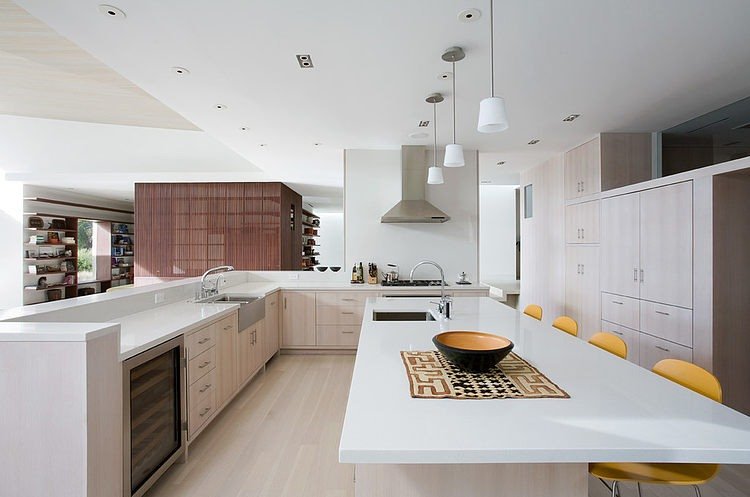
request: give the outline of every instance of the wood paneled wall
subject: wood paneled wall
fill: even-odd
[[[302,241],[301,234],[302,197],[282,183],[140,183],[135,186],[136,276],[165,278],[199,276],[208,268],[229,263],[239,270],[297,270],[301,268]],[[293,205],[295,210],[294,225],[290,221],[290,212]]]

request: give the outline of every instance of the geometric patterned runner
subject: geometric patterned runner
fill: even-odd
[[[473,373],[464,371],[453,365],[438,351],[400,351],[409,381],[411,398],[492,399],[521,398],[569,398],[569,395],[527,362],[512,352],[495,367],[485,373]]]

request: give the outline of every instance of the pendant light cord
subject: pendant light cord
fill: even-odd
[[[438,163],[437,158],[437,131],[436,108],[436,103],[433,103],[433,121],[434,129],[433,127],[434,133],[434,158],[433,156],[435,167]]]
[[[456,89],[455,77],[456,79],[455,70],[455,60],[452,63],[452,87],[453,93],[452,97],[453,115],[453,144],[456,144]]]
[[[493,0],[490,0],[490,45],[491,73],[490,77],[491,83],[491,91],[490,96],[494,98],[494,33],[494,25]]]

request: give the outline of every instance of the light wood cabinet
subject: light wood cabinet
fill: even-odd
[[[237,379],[237,351],[238,341],[237,316],[236,314],[230,318],[220,321],[212,326],[216,329],[217,339],[217,376],[216,380],[217,386],[217,404],[220,408],[229,401],[237,390],[238,386]]]
[[[241,386],[246,382],[258,371],[265,361],[263,355],[263,320],[261,320],[238,332],[238,348],[237,352],[238,376],[238,384]]]
[[[577,321],[579,328],[578,336],[586,341],[599,330],[600,320],[599,271],[599,246],[582,246],[568,245],[566,251],[566,281],[565,288],[566,314]]]
[[[598,137],[567,152],[564,157],[565,191],[565,195],[566,199],[573,199],[597,193],[601,191],[601,184],[600,173],[601,169],[600,152],[600,139]]]
[[[599,243],[600,219],[600,201],[592,201],[566,206],[566,243],[572,244],[585,243]]]
[[[605,199],[601,200],[601,243],[602,257],[601,290],[609,293],[638,298],[640,293],[639,275],[640,261],[640,211],[639,192]]]
[[[600,137],[601,157],[601,192],[645,181],[652,179],[652,142],[650,133],[602,133]]]
[[[282,319],[282,347],[308,347],[316,345],[315,331],[316,323],[316,296],[314,292],[283,291],[282,296],[282,307],[281,311]]]
[[[660,360],[672,358],[692,362],[692,349],[684,346],[643,333],[640,333],[640,352],[639,363],[641,366],[650,370]]]
[[[635,364],[640,364],[640,332],[618,324],[607,321],[603,319],[601,323],[601,331],[613,333],[621,338],[626,343],[627,349],[627,360]]]
[[[274,292],[273,294],[266,296],[265,301],[264,339],[263,341],[264,361],[267,361],[279,351],[280,337],[280,311],[279,307],[280,297],[280,292]]]

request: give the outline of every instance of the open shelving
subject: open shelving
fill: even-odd
[[[320,217],[316,215],[311,211],[303,208],[302,211],[302,233],[302,242],[303,246],[302,261],[302,269],[307,270],[314,270],[315,266],[319,265],[318,257],[322,254],[318,251],[319,247],[316,240],[320,236],[318,231],[320,227]]]
[[[77,238],[78,218],[47,213],[24,212],[23,265],[23,277],[24,305],[75,297],[77,296],[77,265],[78,249]],[[41,218],[42,227],[32,227],[30,222],[31,218]],[[72,238],[74,243],[65,243],[65,238]],[[50,243],[51,239],[56,241]]]
[[[110,271],[112,287],[133,284],[134,280],[135,232],[133,223],[117,222],[111,223],[111,264]]]

